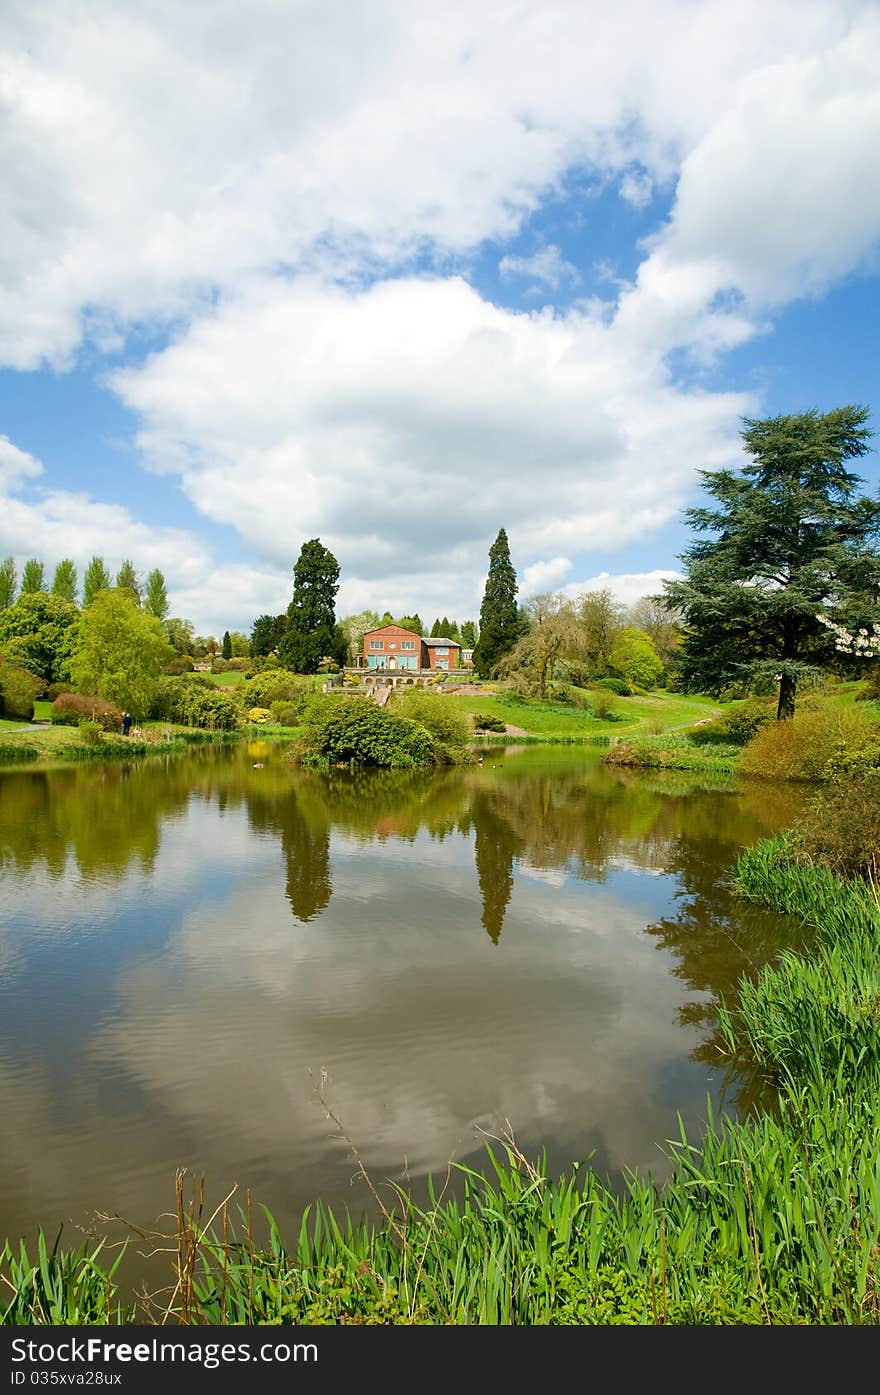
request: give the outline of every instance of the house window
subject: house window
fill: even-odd
[[[438,647],[435,651],[438,656],[441,655],[445,656],[448,655],[448,648],[444,647]]]
[[[440,670],[448,670],[448,660],[442,659],[444,660],[438,660],[436,667]]]
[[[389,641],[388,644],[388,648],[391,649],[396,649],[397,645],[395,641]]]
[[[411,651],[415,649],[415,641],[401,641],[401,649]]]
[[[372,640],[369,642],[371,650],[382,650],[384,647],[384,641],[380,640]]]

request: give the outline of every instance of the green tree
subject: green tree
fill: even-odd
[[[474,666],[481,676],[488,677],[506,654],[510,653],[520,636],[516,596],[518,589],[515,572],[512,565],[506,531],[501,528],[489,552],[489,570],[480,613],[479,639],[474,651]]]
[[[395,622],[394,618],[390,611],[386,610],[382,616],[379,623],[379,627],[385,627],[383,626],[394,624]]]
[[[286,614],[276,616],[265,614],[258,617],[253,624],[250,642],[250,652],[253,657],[262,657],[278,650],[278,646],[286,632],[288,622]]]
[[[56,567],[51,590],[54,595],[60,596],[76,605],[77,593],[77,571],[73,560],[68,558],[59,562]]]
[[[141,601],[141,584],[137,573],[131,561],[125,558],[117,574],[116,583],[116,589],[123,590],[128,590],[132,592],[139,605]]]
[[[21,594],[35,594],[46,590],[44,578],[44,563],[33,558],[26,562],[22,573],[21,586]]]
[[[633,626],[624,626],[615,634],[609,661],[610,667],[629,682],[645,688],[653,688],[659,680],[663,672],[663,664],[648,633]]]
[[[287,614],[287,630],[278,647],[279,660],[294,672],[315,673],[323,657],[341,655],[344,662],[344,639],[337,630],[335,619],[335,598],[338,590],[340,567],[334,555],[316,538],[304,543],[294,569],[294,592]]]
[[[585,662],[595,674],[602,674],[609,668],[611,652],[616,635],[625,623],[625,611],[623,605],[616,600],[611,591],[606,588],[597,591],[584,593],[577,600],[577,614],[586,636]]]
[[[250,657],[250,642],[247,636],[243,632],[234,631],[230,633],[231,651],[232,657],[237,658]]]
[[[229,661],[232,657],[232,642],[230,633],[227,629],[224,633],[222,643],[222,655],[223,659]]]
[[[172,652],[160,619],[141,611],[130,587],[102,592],[81,615],[77,643],[69,664],[71,678],[78,691],[111,700],[140,719],[146,716],[164,664],[170,661]]]
[[[563,658],[574,658],[584,654],[586,640],[571,603],[556,595],[543,594],[532,598],[527,604],[531,624],[528,633],[522,636],[500,663],[499,671],[514,678],[521,691],[534,693],[544,700],[553,681],[556,664]]]
[[[79,613],[75,605],[63,597],[40,591],[21,594],[15,604],[0,613],[0,647],[9,663],[27,670],[50,684],[66,677],[66,664],[74,644]]]
[[[429,637],[434,638],[442,636],[442,623],[440,618],[436,617],[432,624]]]
[[[396,622],[399,626],[421,636],[424,632],[423,624],[419,615],[416,613],[412,615],[407,615],[400,618]]]
[[[14,603],[17,583],[17,573],[13,557],[8,557],[0,565],[0,611],[4,610]]]
[[[880,503],[858,492],[862,479],[847,469],[845,463],[868,452],[868,409],[849,405],[822,415],[816,412],[745,421],[742,435],[750,460],[738,470],[701,471],[703,485],[715,506],[688,509],[686,519],[696,533],[709,535],[694,542],[684,554],[685,577],[665,584],[667,601],[683,616],[686,626],[681,659],[682,676],[688,686],[716,692],[736,681],[779,678],[778,718],[793,715],[799,678],[833,652],[833,637],[817,618],[822,614],[863,624],[879,619],[880,563],[876,543],[880,529]]]
[[[167,617],[169,606],[164,575],[157,567],[148,573],[144,603],[147,613],[162,621]]]
[[[339,623],[339,628],[345,640],[347,662],[354,665],[362,653],[364,635],[369,631],[380,627],[380,620],[378,614],[371,610],[365,610],[359,613],[342,619]]]
[[[177,654],[192,656],[195,646],[195,639],[193,623],[186,618],[170,617],[164,621],[164,632],[169,643]]]
[[[83,604],[84,608],[92,604],[99,592],[110,588],[111,580],[109,572],[102,558],[93,554],[85,573],[83,585]]]
[[[462,623],[460,634],[462,647],[472,649],[476,646],[478,635],[476,622],[468,620]]]
[[[667,664],[673,659],[680,647],[682,637],[679,619],[669,608],[664,598],[655,596],[643,596],[630,607],[628,617],[629,623],[648,634],[660,658]]]

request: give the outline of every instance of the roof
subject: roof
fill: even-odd
[[[407,629],[395,623],[390,623],[364,632],[364,638],[373,635],[379,634],[385,631],[391,631],[418,639],[422,638],[415,632]]]
[[[428,646],[461,647],[459,642],[447,638],[439,637],[423,637],[423,642]]]

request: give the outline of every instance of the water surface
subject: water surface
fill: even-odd
[[[724,877],[739,848],[789,823],[800,795],[767,786],[700,788],[680,779],[605,769],[595,752],[565,748],[491,749],[480,766],[430,773],[315,774],[292,770],[278,749],[258,744],[141,765],[0,774],[0,1234],[21,1234],[36,1225],[86,1225],[97,1210],[149,1222],[171,1205],[178,1164],[206,1171],[211,1197],[239,1181],[288,1222],[317,1195],[360,1211],[369,1203],[347,1149],[314,1096],[314,1082],[326,1071],[328,1100],[374,1176],[418,1179],[470,1156],[508,1119],[527,1152],[545,1145],[556,1169],[592,1151],[601,1167],[665,1170],[657,1143],[677,1133],[677,1114],[699,1134],[709,1096],[734,1109],[746,1083],[727,1078],[713,1039],[717,998],[796,936],[792,923],[732,901]]]

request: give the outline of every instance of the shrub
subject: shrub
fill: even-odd
[[[691,740],[697,745],[717,744],[745,746],[763,726],[775,718],[773,707],[760,699],[753,698],[723,714],[718,718],[698,725],[690,730]]]
[[[265,724],[272,721],[272,712],[266,708],[258,707],[252,707],[247,714],[247,721],[252,724]]]
[[[616,706],[612,692],[600,688],[590,693],[590,703],[593,714],[597,719],[604,720],[613,719],[616,714]]]
[[[234,671],[247,672],[251,670],[253,662],[249,657],[239,656],[235,656],[227,662],[227,669]]]
[[[476,713],[473,718],[475,729],[504,734],[506,731],[506,724],[501,718],[485,713]]]
[[[121,728],[122,712],[117,706],[100,698],[71,693],[67,693],[59,696],[53,703],[51,718],[54,725],[77,726],[83,721],[97,722],[104,731],[112,730],[117,731]]]
[[[178,655],[163,667],[163,673],[167,675],[179,675],[185,673],[190,673],[194,671],[194,662],[191,656],[187,655]]]
[[[429,732],[418,723],[395,715],[379,707],[371,698],[327,694],[313,699],[306,711],[306,729],[300,745],[300,754],[305,764],[347,764],[395,768],[432,765],[435,759],[434,742]]]
[[[839,777],[813,801],[797,822],[789,836],[797,857],[840,873],[876,878],[880,873],[880,780],[877,770]]]
[[[273,702],[270,709],[272,718],[275,723],[284,727],[295,727],[299,725],[302,714],[302,705],[283,701]]]
[[[313,691],[312,685],[299,676],[286,669],[276,667],[249,674],[245,679],[239,691],[241,699],[248,707],[255,706],[270,708],[273,702],[282,701],[303,703]]]
[[[213,673],[220,673],[228,671],[231,666],[231,660],[227,661],[219,655],[213,659],[211,667]]]
[[[92,746],[101,743],[104,738],[104,731],[101,725],[98,721],[86,720],[81,720],[78,724],[79,738],[82,743],[87,746]]]
[[[555,669],[555,676],[561,682],[567,682],[579,688],[588,688],[594,684],[594,673],[586,663],[573,659],[565,659],[558,662]],[[617,681],[625,683],[625,679]]]
[[[184,682],[179,684],[179,694],[170,719],[183,725],[216,730],[230,730],[236,726],[238,718],[238,709],[232,698],[208,682],[205,686],[192,682]]]
[[[633,695],[632,685],[624,678],[611,675],[592,681],[591,686],[595,689],[604,689],[622,697],[628,697]]]
[[[58,697],[64,694],[72,692],[74,688],[68,683],[59,682],[50,684],[47,688],[44,695],[46,700],[53,702]]]
[[[754,736],[743,751],[740,768],[744,773],[772,778],[811,781],[824,780],[842,771],[859,767],[870,768],[880,760],[880,729],[862,714],[842,707],[799,711],[791,720],[767,722]]]
[[[0,669],[0,711],[8,718],[14,720],[32,721],[34,713],[34,702],[43,685],[40,679],[26,670],[2,665]]]
[[[456,707],[447,697],[427,691],[423,688],[397,690],[392,699],[392,709],[394,714],[418,723],[429,732],[434,746],[435,761],[440,764],[453,764],[461,760],[470,740],[471,730],[467,716]]]
[[[880,666],[876,666],[867,674],[865,684],[856,695],[855,701],[859,702],[863,701],[880,702]]]

